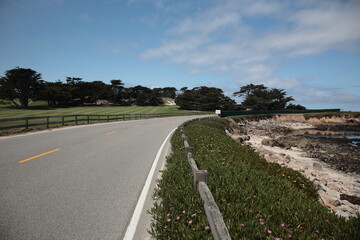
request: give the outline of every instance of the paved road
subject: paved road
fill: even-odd
[[[19,136],[0,138],[0,239],[47,239],[122,239],[156,154],[159,148],[169,133],[184,121],[194,117],[174,117],[170,118],[142,120],[67,128]]]

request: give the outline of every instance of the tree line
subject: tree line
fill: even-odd
[[[99,81],[88,82],[78,77],[67,77],[65,83],[59,80],[55,82],[49,82],[42,79],[41,74],[31,69],[20,68],[18,67],[13,69],[6,71],[4,76],[0,78],[0,99],[4,102],[27,108],[31,101],[46,101],[49,106],[80,106],[96,104],[97,101],[102,100],[102,102],[125,106],[133,105],[144,106],[156,106],[164,104],[162,98],[175,98],[177,89],[172,87],[158,88],[151,89],[140,85],[133,87],[125,88],[122,80],[118,79],[111,80],[109,84]]]
[[[300,105],[290,104],[294,99],[286,93],[283,89],[269,88],[263,85],[258,85],[250,84],[241,87],[239,91],[233,93],[233,96],[237,96],[242,98],[242,103],[238,104],[232,99],[224,95],[223,90],[213,87],[202,86],[191,89],[184,87],[178,91],[175,87],[155,88],[151,89],[140,85],[133,87],[125,88],[122,80],[118,79],[111,80],[109,84],[99,81],[88,82],[78,77],[67,77],[65,83],[59,80],[55,82],[49,82],[42,79],[41,74],[31,69],[17,68],[6,71],[4,76],[0,77],[0,101],[13,104],[27,109],[30,101],[47,101],[49,106],[80,106],[96,104],[100,99],[102,103],[123,106],[137,105],[140,106],[156,106],[163,105],[163,98],[168,98],[175,99],[176,104],[182,109],[191,110],[195,110],[212,111],[216,109],[227,110],[296,110],[302,110],[307,108]]]

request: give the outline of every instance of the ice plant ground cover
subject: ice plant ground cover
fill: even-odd
[[[156,240],[175,239],[212,239],[212,237],[203,207],[202,201],[194,189],[192,183],[192,174],[188,163],[184,155],[184,149],[182,145],[179,129],[174,134],[171,140],[173,153],[167,159],[167,169],[162,173],[162,177],[158,182],[158,188],[154,194],[154,199],[159,200],[149,212],[152,216],[154,221],[149,232]]]
[[[196,149],[194,157],[200,169],[206,169],[209,173],[209,187],[223,215],[225,223],[229,230],[232,239],[360,239],[360,216],[346,220],[329,211],[319,203],[316,190],[312,183],[299,173],[274,163],[269,163],[248,147],[243,146],[227,137],[224,130],[229,125],[226,119],[208,119],[199,121],[193,121],[186,126],[186,133],[189,138],[189,143]],[[173,152],[168,161],[168,168],[163,175],[163,179],[159,181],[159,189],[155,195],[163,201],[150,210],[155,220],[150,232],[158,239],[211,239],[202,203],[197,193],[193,190],[191,172],[184,155],[179,132],[176,132],[172,139]],[[184,210],[187,215],[181,215]],[[195,217],[190,216],[196,213]]]

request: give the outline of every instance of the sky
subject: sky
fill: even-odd
[[[199,86],[217,87],[223,89],[224,93],[229,96],[247,84],[263,84],[268,87],[283,89],[296,100],[293,103],[302,105],[310,109],[329,108],[339,108],[343,110],[360,111],[360,1],[322,0],[126,0],[0,0],[0,76],[4,75],[5,71],[16,67],[30,68],[42,74],[42,78],[47,81],[65,81],[66,77],[80,77],[87,81],[101,80],[108,83],[113,79],[121,79],[127,88],[133,86],[191,88]],[[233,98],[240,103],[241,98]]]

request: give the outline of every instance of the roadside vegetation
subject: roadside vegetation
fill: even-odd
[[[189,123],[185,128],[191,146],[195,148],[194,158],[199,168],[209,171],[209,180],[208,184],[223,215],[225,223],[229,230],[232,239],[360,239],[360,216],[346,220],[329,211],[319,203],[318,196],[313,184],[298,172],[267,161],[249,148],[241,145],[227,137],[224,130],[230,126],[226,119],[208,119]],[[192,189],[191,171],[184,156],[184,150],[181,146],[181,138],[177,131],[172,140],[173,153],[168,162],[168,168],[164,173],[155,197],[163,199],[161,204],[157,204],[151,211],[156,222],[152,227],[151,233],[159,239],[206,239],[205,231],[206,223],[200,200],[197,193]],[[192,214],[196,213],[196,221],[191,220],[191,215],[186,216],[186,221],[180,223],[176,221],[176,217],[180,216],[183,210]],[[193,221],[190,227],[188,221]]]
[[[153,208],[149,212],[152,216],[154,221],[149,232],[156,240],[181,239],[213,239],[210,231],[204,210],[202,201],[193,187],[192,176],[191,170],[187,161],[184,155],[184,149],[181,142],[180,130],[176,130],[171,140],[172,148],[172,153],[167,159],[166,170],[162,173],[162,177],[158,182],[158,187],[153,196],[156,201]]]

